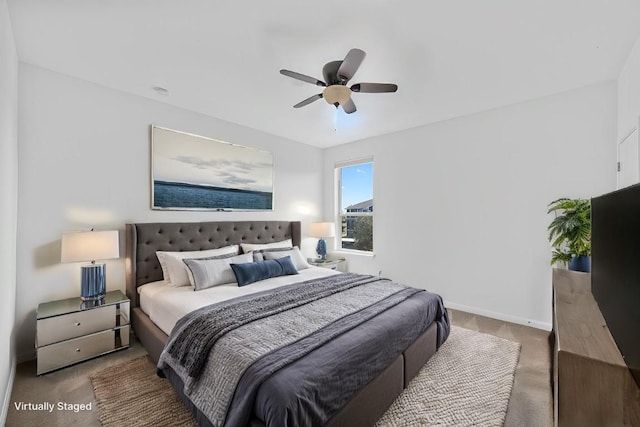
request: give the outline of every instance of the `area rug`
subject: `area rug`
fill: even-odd
[[[90,375],[98,408],[100,422],[104,426],[114,427],[129,426],[192,426],[197,427],[197,423],[166,380],[158,377],[155,372],[155,366],[150,357],[146,355],[105,369],[94,373]]]
[[[403,392],[376,425],[375,427],[428,426],[503,426],[520,351],[520,344],[493,336],[453,326],[448,339]],[[105,427],[134,426],[196,426],[194,419],[175,394],[168,382],[155,376],[155,366],[147,355],[103,370],[91,375],[101,423]]]
[[[420,371],[377,423],[375,427],[428,426],[503,426],[520,352],[520,344],[501,338],[461,328],[453,327],[448,339]]]

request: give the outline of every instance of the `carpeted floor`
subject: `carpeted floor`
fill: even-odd
[[[134,338],[131,348],[88,361],[68,368],[38,377],[35,376],[35,360],[18,365],[5,425],[9,426],[100,426],[97,404],[95,400],[89,375],[110,366],[116,366],[123,362],[145,355],[145,351]],[[549,332],[457,311],[450,310],[454,325],[508,339],[522,344],[522,348],[506,416],[505,426],[552,426],[552,399],[550,383],[550,360]],[[15,405],[21,402],[39,402],[92,403],[91,409],[87,411],[60,410],[56,409],[51,412],[17,410]]]

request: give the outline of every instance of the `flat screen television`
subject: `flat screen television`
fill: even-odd
[[[606,321],[608,327],[636,382],[640,387],[640,184],[603,195],[592,199],[591,208],[592,236],[592,265],[591,280],[592,292]]]

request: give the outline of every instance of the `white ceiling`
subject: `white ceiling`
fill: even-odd
[[[325,147],[388,133],[518,102],[616,78],[640,30],[640,2],[636,0],[539,0],[533,1],[479,0],[365,0],[308,2],[299,0],[242,1],[234,0],[8,0],[19,60],[123,91],[147,97],[308,144]],[[328,61],[341,59],[352,47],[362,48],[368,55],[351,82],[396,82],[400,87],[396,94],[353,94],[358,111],[352,115],[339,114],[334,131],[335,108],[321,100],[298,110],[291,106],[320,91],[319,87],[279,75],[278,70],[285,68],[322,79],[322,66]],[[164,98],[152,90],[153,85],[168,88],[171,94]]]

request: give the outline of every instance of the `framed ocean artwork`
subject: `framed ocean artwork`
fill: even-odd
[[[155,126],[151,126],[151,133],[151,205],[152,209],[169,210],[259,211],[273,210],[273,177],[274,165],[273,154],[267,151]]]

